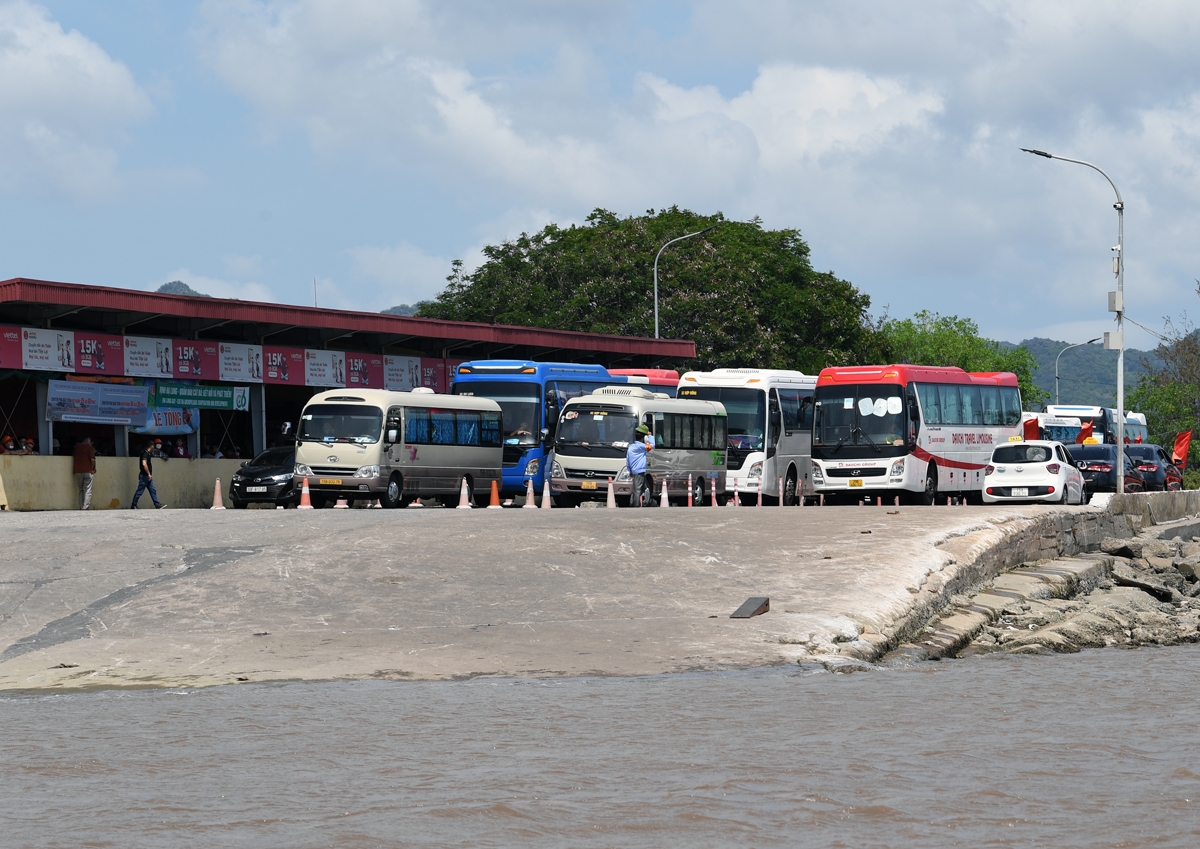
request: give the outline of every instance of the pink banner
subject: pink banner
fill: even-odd
[[[20,334],[20,328],[3,326],[0,330],[0,369],[6,370],[13,369],[18,370],[22,368],[22,346]]]
[[[183,379],[206,380],[217,380],[219,372],[219,343],[210,341],[182,340],[173,340],[175,359],[175,376]]]
[[[421,386],[431,388],[437,393],[445,393],[448,389],[446,378],[446,363],[444,359],[421,358]]]
[[[383,356],[378,354],[365,354],[349,351],[346,355],[346,367],[347,387],[380,389],[384,388],[384,363]]]
[[[263,379],[264,383],[303,386],[305,382],[305,361],[303,349],[273,346],[263,346]]]
[[[82,331],[75,331],[74,336],[76,351],[75,372],[80,374],[124,376],[124,345],[122,336]]]

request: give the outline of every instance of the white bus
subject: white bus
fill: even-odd
[[[628,503],[633,483],[625,467],[626,452],[639,424],[649,426],[656,447],[649,453],[648,470],[654,481],[653,497],[658,498],[665,480],[670,498],[686,502],[690,477],[693,503],[699,507],[710,503],[713,492],[723,504],[726,485],[727,420],[725,408],[718,402],[677,399],[637,387],[615,386],[594,390],[591,394],[571,399],[564,407],[557,426],[551,468],[551,491],[561,506],[576,506],[583,500],[607,498],[607,478],[614,479],[614,493],[620,504]]]
[[[466,478],[470,498],[486,504],[492,483],[501,481],[503,433],[500,407],[493,399],[435,394],[426,387],[406,392],[360,389],[337,389],[316,394],[305,406],[296,435],[295,486],[299,491],[304,478],[308,479],[313,507],[322,507],[337,498],[375,500],[390,508],[405,506],[417,498],[437,497],[448,507],[458,503],[462,479]]]
[[[1046,414],[1052,416],[1078,419],[1081,425],[1090,422],[1092,426],[1092,437],[1101,443],[1115,443],[1116,409],[1096,406],[1076,405],[1046,405]],[[1149,441],[1146,416],[1142,413],[1126,412],[1124,424],[1126,440],[1131,443],[1144,443]],[[1077,429],[1074,434],[1058,441],[1073,442],[1079,431]]]
[[[782,483],[785,505],[795,505],[801,496],[813,493],[809,470],[811,447],[812,400],[817,378],[797,371],[783,370],[722,368],[707,372],[686,372],[680,380],[678,394],[680,399],[717,401],[724,405],[728,416],[728,475],[739,492],[755,497],[761,491],[765,502],[775,500]]]

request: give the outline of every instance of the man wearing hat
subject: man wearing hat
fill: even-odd
[[[630,506],[637,507],[648,506],[650,498],[647,485],[647,474],[648,452],[654,447],[650,437],[650,429],[643,424],[637,427],[635,431],[635,441],[631,443],[626,453],[626,465],[632,480],[632,491],[630,501]]]
[[[5,435],[0,441],[0,453],[14,454],[15,455],[28,454],[29,452],[20,446],[14,438],[10,435]]]

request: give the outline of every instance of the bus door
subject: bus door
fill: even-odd
[[[779,395],[777,389],[773,388],[769,391],[768,404],[768,421],[767,436],[765,448],[765,458],[768,460],[776,456],[782,432],[782,415]],[[768,464],[764,463],[763,473],[765,478],[768,472]],[[777,464],[770,464],[772,469]]]

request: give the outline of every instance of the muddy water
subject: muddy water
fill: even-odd
[[[1060,657],[990,656],[896,671],[835,675],[792,669],[644,678],[249,686],[189,690],[0,696],[0,844],[7,846],[113,846],[300,847],[569,845],[576,846],[917,846],[1194,847],[1200,844],[1200,646],[1096,651]]]

